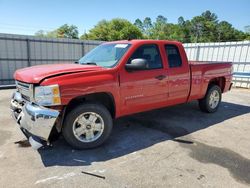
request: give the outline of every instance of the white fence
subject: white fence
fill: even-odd
[[[189,60],[200,61],[228,61],[233,63],[234,70],[235,74],[234,78],[233,76],[234,85],[240,87],[244,87],[249,88],[250,86],[250,41],[243,41],[239,42],[231,42],[209,43],[194,43],[184,44],[185,49]]]

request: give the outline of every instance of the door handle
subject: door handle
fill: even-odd
[[[165,79],[167,77],[164,75],[159,75],[155,77],[156,79],[161,80]]]

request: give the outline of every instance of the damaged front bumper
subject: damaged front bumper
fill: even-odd
[[[29,140],[30,143],[34,149],[38,149],[45,144],[48,140],[52,129],[59,115],[59,111],[43,107],[38,105],[31,102],[26,101],[22,98],[21,94],[18,91],[14,93],[11,100],[11,104],[10,109],[11,107],[12,116],[17,123],[24,134]]]

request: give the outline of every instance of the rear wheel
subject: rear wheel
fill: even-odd
[[[111,132],[113,123],[112,118],[108,110],[103,105],[94,103],[86,103],[77,107],[68,113],[65,119],[62,131],[64,137],[67,142],[72,146],[77,149],[82,149],[93,148],[98,146],[105,142],[109,136]]]
[[[210,85],[208,88],[207,92],[204,98],[199,100],[199,106],[201,110],[208,113],[212,113],[216,111],[217,111],[218,108],[220,104],[221,100],[221,90],[219,86],[215,85]]]

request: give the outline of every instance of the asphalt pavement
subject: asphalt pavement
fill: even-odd
[[[72,149],[61,136],[51,147],[35,151],[26,142],[14,143],[25,138],[10,116],[9,103],[10,97],[13,90],[0,90],[0,187],[16,187],[20,188],[35,187],[85,187],[169,187],[250,187],[250,90],[233,88],[230,92],[223,94],[223,99],[219,109],[214,115],[201,112],[196,101],[189,103],[161,109],[122,118],[115,121],[113,132],[107,143],[100,147],[95,149],[81,151]]]

